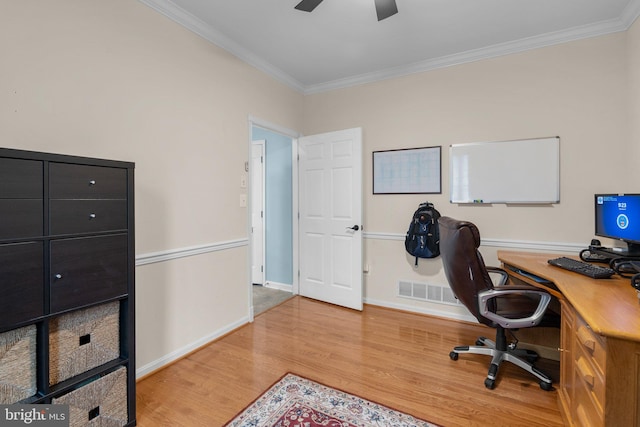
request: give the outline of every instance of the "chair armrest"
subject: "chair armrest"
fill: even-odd
[[[486,268],[495,286],[501,286],[506,285],[509,280],[509,276],[506,270],[496,267],[491,267],[487,266]],[[494,281],[493,277],[497,277],[495,276],[499,277]]]
[[[546,292],[533,287],[523,286],[508,286],[497,289],[491,289],[478,294],[479,307],[481,315],[490,320],[495,322],[504,328],[515,329],[523,327],[531,327],[539,324],[551,300],[551,296]],[[540,297],[536,310],[529,317],[513,319],[504,317],[492,312],[488,308],[488,301],[508,294],[531,295],[535,295]]]

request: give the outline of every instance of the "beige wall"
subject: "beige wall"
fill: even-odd
[[[132,161],[136,163],[136,252],[138,256],[189,247],[245,239],[245,246],[137,267],[137,318],[138,368],[152,368],[174,353],[190,349],[196,341],[219,334],[249,318],[247,266],[247,211],[239,207],[240,181],[248,155],[249,115],[294,129],[301,128],[303,96],[192,33],[135,0],[58,0],[54,2],[22,0],[3,2],[0,13],[0,145],[4,147]]]
[[[633,187],[636,192],[640,192],[638,188],[640,181],[640,20],[637,20],[627,34],[628,38],[627,47],[629,66],[629,112],[628,116],[630,131],[630,136],[628,140],[629,145],[626,153],[621,157],[627,161],[622,163],[629,169]]]
[[[358,126],[364,130],[365,226],[365,261],[371,268],[365,279],[367,301],[417,310],[464,314],[459,308],[443,308],[395,297],[398,279],[444,284],[439,260],[423,261],[417,271],[401,246],[409,215],[422,199],[433,201],[443,214],[473,219],[493,246],[482,248],[494,262],[496,246],[538,242],[543,247],[586,244],[592,236],[591,194],[600,191],[638,191],[634,160],[620,160],[611,154],[629,149],[638,159],[640,131],[640,28],[637,22],[631,31],[331,92],[304,97],[134,0],[60,0],[53,2],[23,0],[3,3],[0,9],[0,145],[5,147],[133,161],[136,165],[136,254],[140,258],[201,245],[214,246],[230,241],[246,242],[234,248],[137,266],[137,367],[145,373],[248,320],[248,289],[247,212],[239,206],[239,180],[248,157],[248,115],[308,134]],[[561,203],[550,207],[465,207],[448,204],[448,146],[455,143],[551,136],[562,136]],[[430,196],[371,196],[371,151],[435,145],[443,146],[443,194]]]
[[[629,55],[626,33],[613,34],[345,89],[305,97],[305,134],[358,126],[364,129],[365,232],[370,236],[365,240],[365,262],[371,270],[365,276],[365,298],[371,302],[426,311],[462,313],[461,309],[404,299],[396,297],[398,280],[446,285],[439,260],[421,260],[418,270],[413,269],[413,260],[404,251],[402,239],[413,211],[423,199],[433,202],[442,214],[475,221],[485,239],[493,242],[493,247],[484,246],[483,250],[489,263],[496,263],[496,246],[516,247],[527,246],[557,249],[588,244],[593,235],[593,214],[592,199],[595,192],[620,191],[638,191],[638,184],[630,182],[630,171],[620,166],[627,161],[616,155],[629,148],[627,62]],[[561,203],[551,206],[463,206],[449,203],[448,148],[451,144],[481,141],[495,141],[552,136],[561,136]],[[442,169],[443,193],[436,195],[372,195],[371,151],[422,146],[443,146]]]

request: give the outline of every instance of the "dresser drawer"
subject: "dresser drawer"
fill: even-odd
[[[593,363],[595,367],[602,376],[606,371],[606,339],[594,333],[581,318],[577,315],[575,331],[577,345],[583,352]]]
[[[0,245],[0,328],[4,329],[10,325],[36,318],[44,314],[44,278],[43,255],[43,242],[30,242],[26,243]]]
[[[122,230],[127,229],[127,200],[50,200],[50,207],[51,216],[50,221],[50,231],[53,235],[77,233]]]
[[[25,237],[29,238],[43,235],[43,200],[31,199],[0,199],[0,239],[21,238]]]
[[[39,161],[7,158],[0,158],[0,199],[43,199],[43,163]]]
[[[127,195],[127,170],[120,168],[81,165],[57,163],[51,163],[49,167],[50,184],[49,195],[50,199],[126,199]]]
[[[51,255],[50,307],[52,313],[96,303],[112,298],[127,295],[128,263],[127,234],[121,234],[117,235],[57,240],[51,241]]]

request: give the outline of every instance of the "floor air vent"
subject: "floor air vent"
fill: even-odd
[[[429,284],[403,281],[398,281],[398,296],[408,298],[419,300],[452,305],[458,305],[459,301],[455,297],[450,288],[440,285]]]

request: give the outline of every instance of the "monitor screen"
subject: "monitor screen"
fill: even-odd
[[[629,245],[629,249],[636,244],[640,244],[640,194],[595,194],[595,235],[625,241]]]

